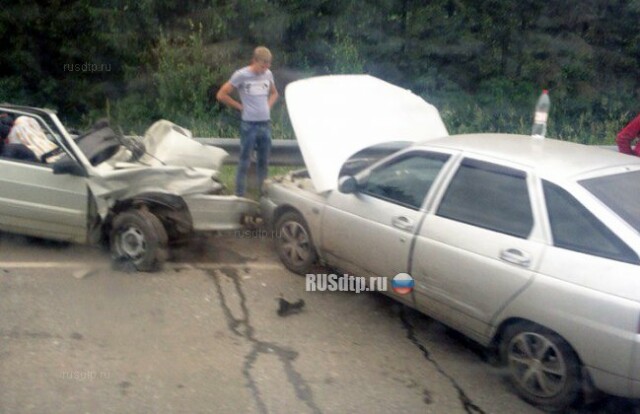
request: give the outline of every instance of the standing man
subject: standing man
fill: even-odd
[[[640,115],[635,118],[628,124],[619,132],[616,138],[616,142],[618,146],[620,152],[627,154],[633,155],[640,156],[640,143],[636,143],[634,147],[633,143],[640,137]]]
[[[259,46],[254,51],[250,65],[236,71],[226,83],[221,87],[216,96],[217,100],[241,112],[241,123],[240,127],[241,141],[241,149],[236,179],[236,196],[243,196],[245,192],[246,176],[251,160],[251,153],[255,149],[257,153],[257,167],[258,189],[260,190],[268,172],[268,159],[270,154],[271,142],[270,110],[277,100],[279,95],[276,89],[273,74],[269,69],[272,61],[272,54],[265,46]],[[231,95],[235,89],[239,92],[240,102],[234,99]]]

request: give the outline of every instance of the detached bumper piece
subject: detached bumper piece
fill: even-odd
[[[236,230],[244,227],[245,225],[255,221],[259,214],[259,206],[257,202],[246,198],[234,196],[222,195],[196,195],[184,198],[189,209],[193,222],[193,229],[196,231],[213,231]]]

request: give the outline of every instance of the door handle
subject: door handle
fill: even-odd
[[[531,256],[527,253],[515,248],[510,248],[500,251],[500,258],[504,261],[524,267],[529,267],[531,264]]]
[[[392,226],[402,230],[408,231],[412,231],[414,227],[414,224],[412,220],[404,216],[400,216],[392,218]]]

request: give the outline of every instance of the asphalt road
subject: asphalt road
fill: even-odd
[[[0,413],[471,413],[539,413],[514,395],[499,369],[488,362],[484,350],[442,325],[377,293],[305,292],[304,279],[285,270],[276,259],[271,237],[253,232],[205,238],[180,248],[161,272],[149,275],[112,270],[107,253],[95,248],[59,244],[0,234]],[[626,400],[609,398],[572,412],[579,413],[640,412],[637,406]],[[301,311],[284,317],[277,314],[279,297],[294,303],[302,298],[306,304]]]

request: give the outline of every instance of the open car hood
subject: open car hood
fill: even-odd
[[[350,156],[365,148],[378,144],[397,141],[416,142],[447,136],[448,132],[436,108],[412,92],[368,75],[329,75],[290,82],[285,91],[288,112],[305,162],[316,191],[323,192],[337,188],[340,169]]]

